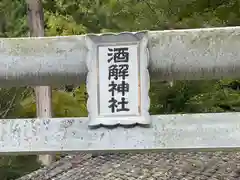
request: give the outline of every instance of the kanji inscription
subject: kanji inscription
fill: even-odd
[[[100,46],[98,50],[99,60],[98,64],[99,68],[99,87],[98,91],[99,103],[99,115],[109,116],[120,115],[139,115],[139,107],[138,109],[139,101],[139,90],[138,85],[139,81],[139,77],[138,46],[136,45],[129,45],[125,46],[124,45],[120,46]]]
[[[87,81],[86,81],[88,96],[87,106],[89,121],[89,126],[97,126],[102,125],[106,126],[117,125],[127,125],[140,124],[149,125],[151,121],[150,115],[148,111],[150,106],[150,100],[148,95],[150,84],[149,74],[148,72],[149,52],[147,46],[148,45],[147,32],[139,32],[135,33],[125,33],[115,34],[109,33],[101,35],[90,35],[86,38],[88,53],[86,63],[88,70]]]

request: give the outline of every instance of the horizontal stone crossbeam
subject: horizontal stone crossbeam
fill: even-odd
[[[47,118],[25,119],[0,119],[0,153],[29,153],[63,152],[96,151],[133,151],[198,150],[234,150],[240,147],[240,113],[210,113],[208,114],[192,114],[160,115],[148,116],[151,120],[150,127],[121,127],[110,128],[102,127],[92,130],[88,125],[88,118]],[[145,31],[146,45],[148,49],[149,69],[150,76],[153,81],[168,80],[190,80],[232,78],[240,78],[240,43],[239,39],[240,27],[225,27],[221,28],[189,29],[185,30],[151,31]],[[96,46],[89,46],[90,35],[81,35],[77,36],[53,37],[23,38],[0,38],[0,87],[51,85],[49,86],[68,84],[79,84],[86,81],[89,68],[89,54],[96,54]],[[149,77],[142,79],[143,87],[139,92],[143,90],[146,96]],[[91,106],[95,107],[96,94],[94,90]],[[143,112],[147,111],[148,104],[140,103]],[[124,36],[137,34],[136,33],[120,33]],[[97,113],[97,109],[92,108],[92,113]],[[144,102],[148,102],[147,97],[143,96]],[[91,84],[95,83],[92,75]],[[97,39],[105,38],[103,34]]]
[[[240,77],[240,60],[239,62],[240,53],[239,49],[240,45],[239,37],[240,31],[240,27],[226,27],[222,28],[189,29],[183,30],[151,31],[147,32],[148,40],[148,46],[150,58],[149,69],[152,80],[191,80],[206,79],[233,78]],[[78,35],[80,36],[50,37],[26,38],[0,38],[0,86],[3,87],[33,85],[51,85],[74,84],[78,84],[86,80],[87,70],[86,64],[87,54],[91,52],[86,43],[87,35]]]
[[[88,126],[87,118],[68,118],[34,119],[8,119],[0,121],[0,153],[18,153],[37,154],[47,152],[65,152],[112,151],[164,151],[168,150],[175,151],[182,151],[187,150],[194,151],[205,150],[209,151],[222,150],[237,150],[240,146],[240,113],[211,113],[209,114],[190,114],[168,115],[158,115],[152,116],[152,126],[147,128],[141,127],[131,127],[127,128],[119,127],[111,129],[102,127],[97,129],[89,129]]]

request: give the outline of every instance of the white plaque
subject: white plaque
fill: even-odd
[[[123,125],[140,124],[150,124],[150,118],[148,110],[150,104],[148,95],[149,87],[149,76],[147,68],[148,64],[147,37],[145,37],[145,33],[138,33],[134,34],[130,33],[123,33],[118,35],[106,34],[100,36],[90,35],[88,41],[88,49],[89,47],[87,63],[88,70],[87,83],[87,89],[89,97],[88,100],[89,124],[90,126],[101,125],[115,125],[119,124]]]

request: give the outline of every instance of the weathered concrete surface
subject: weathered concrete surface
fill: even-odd
[[[85,81],[87,70],[85,62],[87,55],[87,51],[85,43],[85,36],[70,36],[68,37],[50,37],[28,38],[0,39],[0,83],[2,87],[18,86],[31,85],[54,85],[73,84]]]
[[[152,74],[151,78],[167,80],[184,79],[190,80],[209,79],[215,79],[231,77],[240,77],[240,52],[238,48],[240,44],[240,27],[227,27],[223,28],[209,28],[197,29],[177,30],[173,30],[149,32],[149,36],[150,66],[150,71]]]
[[[74,155],[64,158],[58,162],[55,163],[48,168],[44,168],[18,179],[21,180],[240,180],[240,153],[234,152],[229,153],[225,152],[206,153],[176,153],[172,152],[170,153],[153,153],[131,154],[106,154],[93,157],[89,154],[82,154]]]
[[[213,113],[211,114],[158,115],[152,117],[152,123],[150,128],[137,127],[133,128],[125,128],[119,127],[111,129],[101,127],[93,130],[89,128],[87,118],[67,118],[63,119],[57,118],[50,119],[46,118],[32,120],[30,119],[0,120],[0,153],[29,153],[62,152],[115,151],[129,151],[134,150],[149,151],[153,150],[160,151],[165,151],[170,149],[172,151],[181,151],[185,150],[198,151],[202,149],[213,150],[219,149],[226,150],[234,150],[240,148],[240,113]]]
[[[147,33],[149,40],[148,46],[150,53],[150,71],[152,80],[176,80],[183,79],[187,80],[202,79],[206,79],[231,78],[240,77],[240,52],[238,47],[240,47],[240,27],[225,27],[223,28],[214,28],[160,31],[150,31]],[[78,84],[85,80],[87,72],[86,64],[87,54],[92,53],[92,49],[87,46],[85,34],[81,36],[53,37],[35,38],[0,39],[0,85],[5,87],[10,86],[39,85]]]

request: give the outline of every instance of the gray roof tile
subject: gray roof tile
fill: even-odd
[[[184,152],[180,153],[173,152],[169,153],[125,153],[105,154],[94,156],[90,154],[79,154],[66,157],[55,163],[49,167],[44,168],[30,174],[19,179],[20,180],[240,180],[240,153],[236,152],[219,152],[211,153],[213,152],[191,153]]]

